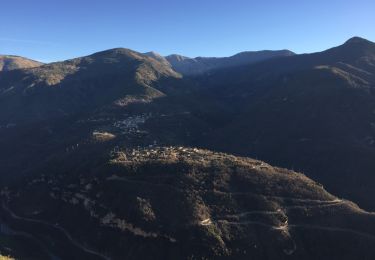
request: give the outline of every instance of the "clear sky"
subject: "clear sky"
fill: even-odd
[[[375,42],[375,0],[218,0],[64,0],[0,0],[0,54],[15,54],[47,62],[66,59],[89,54],[102,50],[117,47],[126,47],[142,52],[153,50],[164,55],[175,53],[191,56],[226,56],[247,50],[276,49],[289,49],[298,53],[319,51],[342,43],[352,36],[360,36]]]

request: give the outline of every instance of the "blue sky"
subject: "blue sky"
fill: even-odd
[[[126,47],[142,52],[153,50],[164,55],[175,53],[191,56],[226,56],[247,50],[276,49],[289,49],[299,53],[319,51],[342,43],[352,36],[359,36],[375,41],[375,0],[265,0],[261,1],[243,0],[122,0],[7,0],[0,3],[0,53],[20,55],[47,62],[66,59],[89,54],[102,50],[117,47]]]

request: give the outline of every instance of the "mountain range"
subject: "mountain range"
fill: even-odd
[[[278,57],[285,57],[294,55],[296,54],[288,50],[283,50],[275,51],[265,50],[263,51],[248,51],[239,53],[229,57],[201,57],[191,58],[184,56],[176,54],[170,55],[164,57],[159,54],[154,52],[148,52],[143,54],[147,56],[153,58],[158,61],[164,64],[173,68],[173,70],[186,76],[197,75],[207,73],[217,69],[224,68],[236,67],[244,65],[248,65]]]
[[[170,55],[165,58],[171,65],[174,70],[185,75],[195,75],[209,72],[218,69],[223,68],[236,67],[244,65],[248,65],[262,61],[271,59],[279,57],[283,57],[292,56],[296,54],[288,50],[272,51],[266,50],[264,51],[257,51],[253,52],[249,51],[239,53],[229,57],[218,58],[214,57],[203,57],[189,58],[184,56],[178,55]]]
[[[370,259],[374,256],[375,234],[375,201],[375,162],[375,43],[355,36],[341,45],[318,53],[296,54],[288,50],[274,51],[244,52],[225,58],[190,58],[179,55],[162,56],[154,52],[142,53],[122,48],[108,50],[83,57],[55,63],[11,66],[0,72],[0,175],[2,202],[0,221],[0,253],[22,259],[292,259]]]

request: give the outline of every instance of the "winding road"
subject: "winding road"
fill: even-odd
[[[50,228],[52,228],[60,233],[65,237],[68,242],[76,248],[84,252],[88,258],[93,258],[93,257],[101,259],[110,260],[111,258],[101,253],[88,248],[84,246],[75,240],[69,233],[69,232],[60,226],[57,226],[47,222],[40,220],[32,219],[19,216],[13,212],[10,208],[6,206],[5,202],[3,200],[2,205],[2,209],[7,213],[8,213],[11,218],[15,220],[31,223],[34,223],[46,226]]]

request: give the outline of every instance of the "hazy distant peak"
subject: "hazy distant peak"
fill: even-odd
[[[172,54],[165,57],[168,61],[172,62],[175,61],[182,61],[188,59],[192,59],[189,57],[184,56],[177,54]]]
[[[269,53],[277,54],[281,54],[286,56],[290,56],[295,55],[295,53],[289,50],[285,49],[283,50],[279,50],[275,51],[271,50],[251,51],[244,51],[233,55],[228,58],[240,56],[242,56],[258,54],[271,54]]]
[[[239,53],[229,57],[201,57],[191,58],[174,54],[165,57],[171,65],[174,70],[180,73],[187,75],[201,74],[216,69],[230,67],[246,65],[251,64],[269,59],[280,57],[291,56],[296,54],[288,50],[279,50],[275,51],[267,50],[262,51],[247,51]]]
[[[159,53],[153,51],[142,53],[145,55],[151,57],[162,57]]]
[[[167,66],[171,66],[167,59],[158,53],[153,51],[148,52],[142,54],[148,57],[152,58],[158,61]]]

